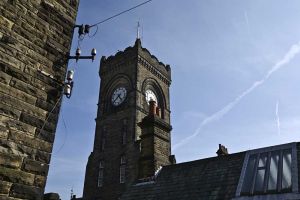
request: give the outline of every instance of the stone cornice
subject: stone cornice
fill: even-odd
[[[170,86],[171,82],[171,80],[165,75],[161,72],[155,67],[150,64],[147,60],[142,57],[143,56],[138,55],[138,63],[139,63],[143,66],[153,74],[169,86]]]
[[[111,72],[119,71],[124,65],[128,65],[132,62],[134,62],[136,58],[135,57],[132,57],[122,60],[119,62],[111,64],[105,64],[105,65],[101,63],[101,65],[99,73],[100,76],[105,75],[108,73],[113,73]]]
[[[164,121],[162,119],[155,115],[149,115],[145,117],[141,120],[143,121],[137,124],[142,128],[142,127],[146,127],[153,126],[159,127],[164,130],[168,132],[172,130],[172,126]]]

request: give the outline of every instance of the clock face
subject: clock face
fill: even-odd
[[[112,104],[115,106],[117,106],[121,104],[126,98],[127,92],[125,88],[124,87],[120,87],[116,89],[115,90],[112,95],[111,100]]]
[[[157,100],[157,98],[155,94],[152,90],[148,89],[149,90],[146,90],[145,94],[147,103],[149,104],[150,100],[152,100],[156,102],[157,103],[158,103]]]

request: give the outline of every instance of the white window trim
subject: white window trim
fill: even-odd
[[[245,156],[241,174],[235,196],[237,196],[232,200],[264,200],[269,199],[276,200],[291,199],[291,200],[300,198],[300,194],[297,194],[299,189],[298,186],[298,178],[297,147],[297,143],[290,143],[286,144],[263,148],[247,151]],[[283,150],[285,149],[292,149],[292,164],[291,168],[292,172],[292,192],[290,193],[268,194],[261,195],[245,196],[240,196],[244,179],[245,177],[246,170],[248,163],[249,157],[254,154],[269,152],[279,150]]]

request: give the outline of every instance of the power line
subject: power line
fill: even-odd
[[[93,27],[105,22],[116,17],[132,10],[139,7],[152,1],[153,0],[149,0],[147,1],[146,1],[133,7],[119,13],[114,15],[99,22],[94,24],[94,25],[89,26],[92,27]]]
[[[39,132],[36,137],[40,137],[39,136],[43,130],[46,124],[47,124],[50,117],[50,116],[58,105],[61,99],[62,99],[62,94],[55,104],[51,110],[48,114],[48,115],[45,120],[45,121],[42,126]]]
[[[65,130],[65,134],[62,145],[60,146],[58,150],[53,154],[56,155],[63,149],[63,148],[66,143],[66,142],[68,135],[68,130],[64,117],[62,112],[62,116],[61,114],[62,118],[62,120]]]

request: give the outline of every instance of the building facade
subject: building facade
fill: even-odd
[[[169,156],[171,155],[170,133],[171,129],[170,122],[170,111],[169,88],[171,81],[171,71],[170,66],[162,63],[146,49],[142,47],[140,39],[137,39],[134,45],[115,55],[107,58],[102,56],[99,74],[101,79],[96,126],[94,146],[93,151],[90,155],[87,163],[85,180],[83,198],[89,200],[95,199],[112,200],[117,200],[126,189],[139,179],[145,178],[154,175],[155,171],[161,166],[170,164]],[[153,113],[152,117],[145,119],[149,112],[149,108],[152,106]]]
[[[24,199],[37,200],[42,198],[47,177],[61,101],[63,84],[67,66],[66,55],[70,50],[78,4],[78,0],[41,0],[31,1],[9,0],[0,0],[0,7],[0,199]]]

